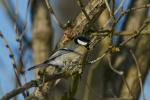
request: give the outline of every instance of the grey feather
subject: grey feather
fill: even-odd
[[[33,70],[33,69],[45,66],[46,67],[51,65],[52,66],[62,68],[60,67],[64,67],[64,64],[65,60],[68,60],[64,58],[67,58],[69,55],[68,54],[72,53],[77,55],[78,58],[80,55],[80,54],[71,49],[67,48],[62,48],[64,49],[60,49],[57,51],[52,55],[45,61],[42,63],[29,68],[28,71]]]
[[[56,58],[60,56],[70,52],[75,52],[71,49],[67,48],[62,48],[64,49],[60,49],[57,51],[47,59],[50,60],[51,60]]]

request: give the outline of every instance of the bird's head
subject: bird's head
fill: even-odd
[[[83,46],[87,48],[89,47],[90,40],[86,37],[82,36],[78,36],[80,37],[76,37],[74,40],[75,43],[79,45]]]

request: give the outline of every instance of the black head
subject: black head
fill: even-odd
[[[81,36],[78,37],[74,39],[75,43],[83,46],[88,47],[90,42],[90,41],[87,37]]]

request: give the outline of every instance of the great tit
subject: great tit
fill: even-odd
[[[67,47],[59,49],[46,60],[42,63],[34,66],[28,69],[28,71],[32,70],[33,69],[41,67],[45,67],[52,66],[56,68],[61,69],[61,71],[65,71],[68,70],[72,72],[70,73],[74,72],[78,72],[81,73],[82,71],[82,66],[83,60],[86,54],[87,54],[88,48],[90,41],[89,39],[83,36],[78,36],[80,37],[76,37],[73,42],[75,43],[73,44],[76,44],[71,46],[75,48],[74,49],[72,48]]]

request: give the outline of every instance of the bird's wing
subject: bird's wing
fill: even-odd
[[[29,71],[34,69],[37,68],[44,66],[46,67],[47,66],[51,64],[49,63],[50,61],[55,59],[56,58],[65,54],[68,53],[72,52],[76,53],[78,52],[74,52],[74,50],[67,48],[62,48],[64,49],[60,49],[57,51],[46,60],[43,62],[37,65],[31,67],[27,70]]]
[[[27,69],[29,71],[43,66],[47,67],[48,65],[48,60],[45,61],[39,64],[33,66]]]
[[[49,61],[54,59],[58,57],[67,53],[74,52],[74,50],[67,48],[62,48],[64,49],[60,49],[57,51],[52,55],[51,55],[49,59],[48,58]]]

